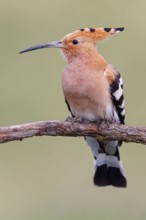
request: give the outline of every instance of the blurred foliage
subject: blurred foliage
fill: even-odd
[[[61,73],[64,66],[64,61],[56,50],[50,49],[19,55],[19,51],[33,45],[40,43],[58,40],[66,34],[80,28],[89,27],[114,27],[125,26],[125,32],[114,36],[98,45],[99,51],[108,61],[116,66],[122,74],[124,81],[124,89],[126,102],[127,120],[127,124],[133,125],[146,126],[146,120],[145,114],[146,110],[146,100],[144,97],[146,93],[146,89],[145,85],[146,79],[145,45],[146,33],[145,23],[146,17],[145,11],[146,3],[144,0],[128,1],[117,0],[103,1],[89,0],[91,1],[44,0],[39,1],[29,0],[15,0],[11,1],[5,0],[1,0],[0,3],[0,80],[1,120],[1,126],[23,123],[33,121],[53,119],[65,119],[69,114],[65,105],[60,83]],[[83,220],[89,219],[130,220],[145,219],[146,213],[146,176],[142,171],[146,165],[145,154],[146,156],[146,147],[134,144],[125,144],[121,149],[121,155],[128,181],[128,187],[124,190],[110,187],[104,188],[97,188],[93,186],[92,181],[93,170],[92,163],[92,156],[89,149],[82,138],[41,137],[25,140],[22,142],[16,142],[0,145],[0,220],[31,220],[48,219],[55,220],[70,219]]]

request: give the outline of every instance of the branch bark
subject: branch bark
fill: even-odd
[[[93,122],[77,120],[73,118],[65,121],[50,120],[52,121],[42,121],[11,126],[5,127],[0,127],[0,143],[4,143],[12,141],[21,140],[25,138],[29,138],[35,136],[75,136],[73,137],[82,136],[95,136],[101,138],[105,140],[119,140],[127,142],[133,142],[137,143],[146,144],[146,128],[142,127],[136,127],[121,125],[104,121],[101,121]]]

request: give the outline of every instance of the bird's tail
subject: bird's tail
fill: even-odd
[[[94,161],[94,167],[95,171],[93,180],[95,185],[100,186],[105,186],[112,185],[116,187],[126,187],[127,183],[126,184],[126,179],[123,172],[123,168],[122,163],[118,158],[117,156],[113,155],[108,155],[105,153],[99,153],[99,154],[97,157]]]
[[[119,145],[118,141],[107,141],[103,142],[96,139],[97,138],[90,137],[86,137],[85,139],[90,147],[94,157],[94,176],[93,180],[95,185],[98,186],[106,186],[111,185],[117,187],[126,187],[127,183],[124,173],[122,163],[120,160],[119,149],[118,145]]]

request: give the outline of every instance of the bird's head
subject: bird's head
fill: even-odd
[[[117,33],[122,31],[125,29],[122,27],[120,28],[87,28],[78,30],[68,34],[59,41],[52,42],[50,43],[40,44],[26,49],[20,52],[21,53],[28,52],[34,50],[45,48],[60,48],[63,54],[68,61],[70,58],[86,52],[87,53],[92,50],[96,48],[96,43],[105,39],[111,35],[115,33]]]

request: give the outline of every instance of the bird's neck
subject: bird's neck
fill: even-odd
[[[67,65],[75,66],[79,68],[86,68],[97,71],[104,71],[106,67],[107,63],[105,60],[96,50],[94,51],[86,50],[88,51],[83,51],[83,53],[81,52],[72,56],[68,56],[68,63]]]

